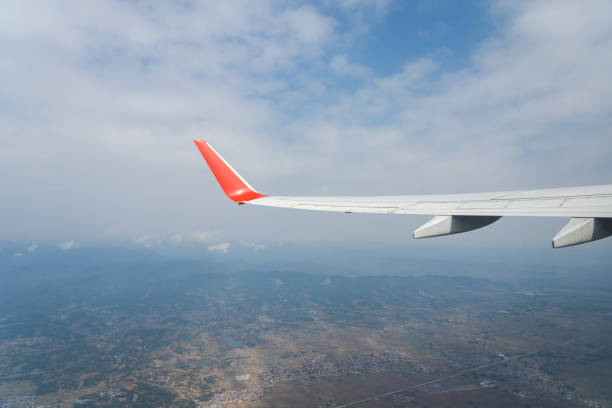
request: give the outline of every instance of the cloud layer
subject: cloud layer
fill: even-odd
[[[5,51],[0,69],[0,172],[12,175],[3,181],[5,238],[57,235],[93,239],[120,235],[145,244],[158,235],[180,242],[209,242],[212,236],[175,231],[219,230],[226,238],[246,242],[273,239],[359,239],[359,235],[395,240],[407,232],[394,221],[358,221],[356,226],[337,215],[296,215],[264,209],[237,209],[221,195],[190,140],[205,137],[255,186],[267,193],[306,194],[388,194],[492,190],[609,183],[612,124],[612,3],[608,1],[492,1],[485,6],[495,26],[485,41],[474,45],[465,65],[453,64],[453,48],[437,49],[405,62],[401,71],[386,75],[359,59],[358,44],[386,21],[397,5],[387,1],[355,1],[302,3],[267,0],[252,8],[244,1],[159,3],[121,2],[3,2],[0,14],[0,44]],[[423,39],[415,36],[387,46],[403,48]],[[513,242],[519,242],[519,235],[508,229]]]

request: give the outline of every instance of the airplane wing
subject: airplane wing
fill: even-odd
[[[205,141],[195,139],[195,143],[227,196],[239,204],[249,204],[297,209],[354,213],[407,214],[432,215],[435,217],[414,231],[413,238],[423,238],[460,233],[483,227],[492,223],[504,216],[532,216],[569,217],[570,221],[553,239],[552,244],[554,248],[575,245],[600,239],[612,235],[612,184],[566,188],[461,194],[381,196],[269,196],[258,193]]]

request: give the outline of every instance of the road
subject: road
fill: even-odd
[[[511,357],[506,358],[502,360],[463,370],[456,373],[418,384],[415,384],[404,388],[381,394],[380,394],[363,399],[354,401],[337,406],[334,408],[342,408],[353,407],[368,402],[400,393],[416,389],[428,385],[440,382],[467,374],[473,372],[489,367],[505,363],[510,361],[532,356],[545,350],[539,350]]]

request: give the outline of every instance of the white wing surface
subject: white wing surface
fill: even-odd
[[[407,214],[434,215],[433,219],[416,230],[414,234],[415,238],[431,237],[465,232],[491,224],[503,216],[529,216],[570,217],[570,221],[553,240],[553,248],[579,244],[603,238],[612,234],[612,184],[604,185],[532,190],[461,194],[382,196],[268,196],[257,193],[207,142],[196,140],[196,144],[227,196],[240,204],[249,204],[297,209],[354,213]]]

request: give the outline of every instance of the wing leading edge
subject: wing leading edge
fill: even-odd
[[[547,189],[464,194],[380,196],[302,196],[267,196],[256,192],[206,141],[196,140],[195,143],[227,196],[239,204],[248,204],[298,209],[352,213],[409,214],[418,215],[435,215],[432,220],[415,230],[414,238],[422,238],[460,233],[483,227],[496,221],[503,216],[529,216],[570,217],[570,221],[553,239],[553,247],[558,248],[592,241],[612,235],[612,184],[605,185]]]

